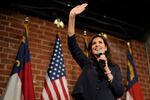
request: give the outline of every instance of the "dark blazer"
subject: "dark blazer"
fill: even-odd
[[[92,61],[87,57],[85,56],[83,52],[79,47],[76,41],[75,36],[76,35],[72,35],[74,36],[68,37],[68,46],[71,53],[76,62],[78,63],[82,70],[82,72],[77,81],[72,93],[72,97],[76,100],[116,100],[116,98],[123,96],[124,88],[122,84],[122,78],[120,68],[118,65],[114,64],[110,65],[109,67],[113,76],[114,77],[112,82],[110,83],[107,78],[103,71],[103,69],[96,70],[97,68],[101,68],[101,66],[97,63],[99,62]],[[100,71],[102,72],[99,72]]]

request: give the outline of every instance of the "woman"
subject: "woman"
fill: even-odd
[[[82,70],[82,72],[75,86],[73,91],[72,96],[75,100],[115,100],[123,95],[124,87],[123,89],[121,73],[120,69],[118,65],[112,63],[110,54],[109,47],[105,39],[102,37],[98,35],[94,36],[89,44],[89,52],[90,56],[88,57],[85,56],[83,52],[79,47],[76,41],[75,36],[75,16],[81,13],[86,9],[84,8],[88,5],[85,3],[84,4],[76,6],[71,10],[69,15],[68,32],[68,46],[71,53],[76,62],[78,63]]]

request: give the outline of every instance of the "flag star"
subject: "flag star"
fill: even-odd
[[[51,59],[54,61],[55,59],[56,58]]]
[[[58,67],[58,64],[56,62],[55,66]]]
[[[59,77],[59,74],[56,76]]]
[[[58,58],[56,61],[57,62],[59,62]]]
[[[54,63],[55,62],[50,63],[53,65]]]
[[[52,77],[52,81],[54,78],[55,77]]]
[[[58,52],[57,48],[55,51],[56,52]]]
[[[53,66],[51,66],[50,69],[53,69]]]
[[[54,73],[53,71],[53,75],[56,75],[55,71]]]
[[[58,68],[54,68],[55,72],[57,69]]]
[[[61,61],[64,59],[60,58]]]

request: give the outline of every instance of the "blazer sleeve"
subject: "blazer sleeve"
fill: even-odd
[[[68,47],[70,51],[72,56],[79,65],[82,69],[85,65],[88,65],[85,63],[89,62],[89,60],[83,52],[77,43],[75,36],[76,35],[72,35],[74,36],[68,37]]]
[[[110,85],[115,96],[118,98],[122,96],[124,92],[124,87],[122,81],[122,77],[120,67],[117,65],[115,65],[112,71],[113,76],[114,76],[113,80],[110,84]]]

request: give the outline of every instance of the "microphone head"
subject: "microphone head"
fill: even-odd
[[[103,54],[101,49],[99,49],[97,53],[99,56]]]

